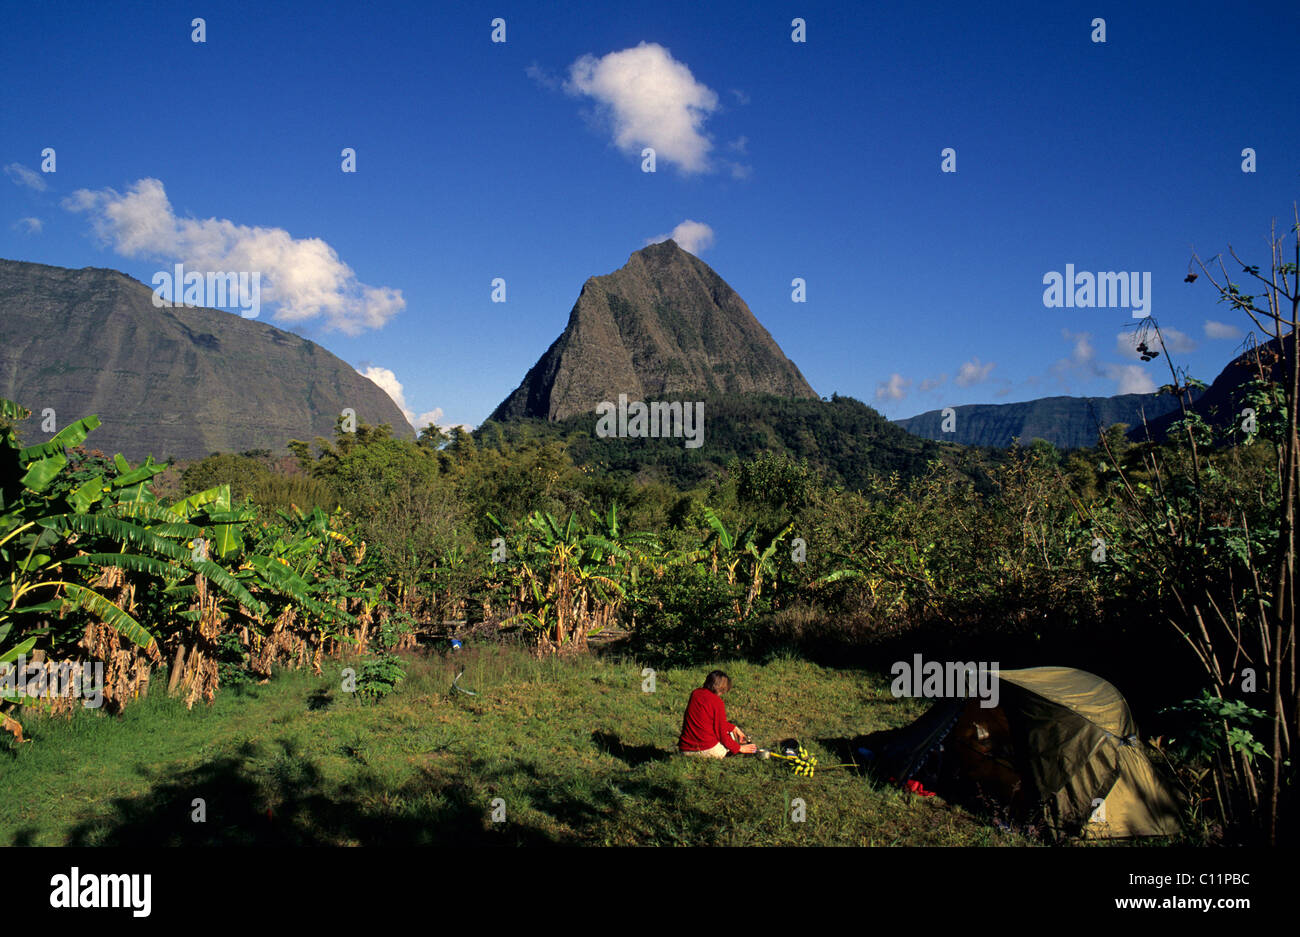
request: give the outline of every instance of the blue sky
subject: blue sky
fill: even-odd
[[[1134,321],[1128,308],[1045,308],[1043,275],[1065,270],[1150,272],[1152,313],[1181,350],[1176,359],[1194,375],[1212,379],[1242,341],[1242,322],[1216,301],[1206,280],[1183,284],[1193,247],[1208,258],[1232,245],[1263,266],[1270,220],[1283,227],[1300,192],[1300,124],[1293,85],[1300,10],[1295,3],[1042,4],[600,3],[570,9],[548,3],[272,5],[205,3],[7,4],[0,42],[0,256],[70,267],[110,266],[146,282],[175,263],[245,262],[268,278],[261,319],[311,338],[400,394],[408,413],[450,423],[479,424],[562,330],[584,280],[620,268],[630,253],[690,220],[693,250],[735,288],[818,392],[854,395],[895,418],[942,406],[1140,390],[1168,380],[1163,360],[1142,364],[1116,340]],[[642,173],[640,150],[655,146],[658,171]],[[356,148],[356,173],[341,172],[343,147]],[[505,278],[507,302],[491,302],[492,278]],[[956,173],[940,172],[943,148],[956,150]],[[805,278],[807,303],[791,302],[793,278]],[[55,148],[56,172],[40,172],[44,148]],[[1256,150],[1256,172],[1242,173],[1243,148]],[[491,42],[493,18],[505,19],[505,43]],[[194,16],[205,18],[205,43],[192,42]],[[806,42],[792,42],[793,18],[806,21]],[[1092,42],[1094,18],[1105,19],[1106,42]]]

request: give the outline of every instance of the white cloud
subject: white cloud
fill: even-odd
[[[402,412],[408,423],[418,432],[431,423],[443,430],[448,430],[457,425],[467,430],[475,428],[468,424],[445,424],[443,408],[436,408],[417,414],[407,406],[403,386],[392,369],[376,366],[368,366],[364,369],[356,368],[358,372],[381,388]]]
[[[918,388],[920,392],[928,392],[936,389],[943,385],[948,379],[947,373],[939,375],[937,378],[929,378],[922,380]]]
[[[1071,362],[1080,365],[1088,365],[1092,363],[1095,357],[1095,353],[1090,333],[1072,333],[1067,329],[1062,329],[1063,338],[1072,343]]]
[[[1067,386],[1073,376],[1086,380],[1103,375],[1095,359],[1095,350],[1092,344],[1090,333],[1074,333],[1066,329],[1062,329],[1062,337],[1072,345],[1070,357],[1059,359],[1051,368],[1051,374]]]
[[[539,85],[549,90],[558,90],[564,86],[560,78],[534,62],[525,68],[525,73],[528,77]]]
[[[992,362],[981,364],[979,357],[975,357],[970,361],[962,364],[954,381],[959,387],[968,387],[988,380],[990,374],[996,365]]]
[[[734,179],[744,181],[752,176],[752,166],[731,160],[722,160],[722,165],[724,165]],[[728,149],[742,155],[748,155],[748,137],[743,135],[727,144]]]
[[[15,184],[37,191],[43,191],[47,190],[47,184],[41,174],[21,164],[15,162],[4,166],[4,171]]]
[[[409,421],[411,411],[407,407],[403,386],[391,369],[374,366],[367,366],[364,370],[357,368],[358,372],[380,387],[407,416]]]
[[[720,106],[716,92],[696,81],[687,65],[674,59],[668,49],[657,44],[642,42],[636,46],[599,57],[588,54],[579,58],[570,67],[566,88],[571,94],[588,96],[597,101],[612,126],[614,144],[621,150],[638,156],[643,146],[653,147],[657,157],[677,165],[685,173],[707,172],[712,142],[702,129],[705,119]]]
[[[1206,320],[1204,326],[1204,330],[1207,337],[1211,339],[1227,339],[1231,340],[1240,339],[1243,334],[1239,328],[1230,324],[1223,323],[1212,320]]]
[[[1170,328],[1163,328],[1162,332],[1166,349],[1172,353],[1184,354],[1195,351],[1198,346],[1196,340],[1187,334],[1176,329]]]
[[[43,230],[43,223],[41,219],[34,217],[25,217],[19,219],[12,227],[16,230],[22,229],[26,234],[40,234]]]
[[[437,426],[442,426],[444,414],[443,408],[434,408],[433,410],[422,413],[409,420],[413,426],[418,430],[422,430],[430,424]]]
[[[1117,381],[1117,394],[1145,394],[1154,393],[1157,389],[1155,383],[1141,366],[1137,364],[1113,365],[1107,368],[1108,376]]]
[[[687,219],[677,225],[670,233],[658,235],[645,241],[646,245],[662,242],[671,238],[684,250],[697,255],[702,251],[712,246],[715,240],[714,230],[706,224]]]
[[[751,98],[749,94],[739,89],[730,89],[730,93],[735,97],[739,105],[744,106],[751,103]]]
[[[275,320],[291,324],[320,321],[324,327],[351,335],[382,327],[406,306],[400,290],[364,285],[330,245],[319,238],[294,239],[285,229],[243,226],[224,219],[177,218],[159,179],[139,179],[124,195],[110,188],[95,191],[80,189],[62,202],[67,210],[87,213],[97,236],[123,256],[178,261],[196,270],[261,272],[263,302],[276,304]]]
[[[912,382],[897,373],[893,373],[887,381],[878,383],[875,394],[876,400],[885,400],[898,401],[903,399],[907,394]]]
[[[1097,361],[1090,333],[1073,333],[1064,328],[1061,335],[1073,344],[1070,357],[1058,360],[1052,367],[1050,372],[1069,390],[1073,379],[1087,381],[1098,378],[1105,378],[1116,382],[1115,394],[1153,393],[1157,387],[1143,364],[1116,364]],[[1117,346],[1124,348],[1120,343],[1134,333],[1122,333],[1117,338]],[[1129,345],[1129,354],[1134,353]]]

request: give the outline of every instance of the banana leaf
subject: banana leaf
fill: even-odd
[[[227,523],[219,523],[213,525],[213,546],[219,558],[224,558],[243,550],[244,544],[242,533],[242,525]]]
[[[183,546],[154,534],[135,524],[102,514],[71,515],[65,514],[39,518],[35,523],[50,530],[71,531],[102,536],[184,562],[190,556]]]
[[[175,578],[182,572],[181,568],[155,558],[135,554],[115,553],[97,553],[75,556],[64,561],[64,565],[96,565],[104,567],[118,567],[128,572],[141,573],[166,580]]]
[[[20,450],[18,457],[21,463],[26,464],[36,460],[64,454],[64,448],[80,445],[85,439],[88,433],[101,425],[99,417],[91,415],[66,426],[47,442],[30,446]]]
[[[154,534],[161,537],[184,539],[188,541],[198,537],[202,537],[204,532],[203,528],[190,523],[166,521],[149,525],[145,529]]]
[[[203,575],[223,592],[260,616],[266,613],[266,606],[252,595],[239,580],[224,568],[209,560],[200,560],[191,564],[192,568]]]
[[[93,505],[103,498],[103,478],[97,475],[84,483],[67,496],[67,500],[77,514],[86,514]]]
[[[114,516],[126,519],[135,519],[164,522],[184,523],[188,521],[188,515],[174,510],[156,501],[119,501],[105,507],[105,511]]]
[[[6,398],[0,398],[0,418],[7,420],[20,421],[29,417],[31,413],[30,410],[15,402]]]
[[[208,505],[214,505],[217,510],[230,510],[231,495],[229,484],[217,486],[195,494],[172,504],[170,510],[188,516],[199,509]]]
[[[36,637],[32,637],[7,650],[0,653],[0,663],[8,663],[25,654],[32,649],[38,639]]]
[[[61,453],[40,459],[32,463],[28,470],[20,480],[24,487],[35,493],[43,492],[59,474],[67,464],[67,458]]]
[[[73,604],[97,617],[133,643],[147,650],[155,645],[155,640],[152,634],[124,609],[90,589],[76,584],[63,582],[62,584],[66,596]]]
[[[151,456],[146,459],[145,464],[134,470],[125,473],[113,479],[112,487],[123,488],[138,484],[149,479],[166,470],[167,466],[153,462]]]

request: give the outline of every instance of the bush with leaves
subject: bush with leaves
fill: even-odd
[[[746,593],[745,586],[739,583],[731,584],[702,564],[667,565],[659,576],[643,584],[637,608],[637,623],[631,639],[631,647],[642,660],[660,665],[687,666],[744,651],[749,630],[740,626],[735,609]]]
[[[381,654],[361,658],[356,668],[356,697],[363,702],[374,703],[394,690],[399,682],[405,677],[405,672],[398,657],[392,654]]]

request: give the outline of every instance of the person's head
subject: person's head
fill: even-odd
[[[709,673],[706,678],[703,687],[719,695],[721,695],[730,689],[731,685],[730,679],[726,673],[720,670],[714,670]]]

